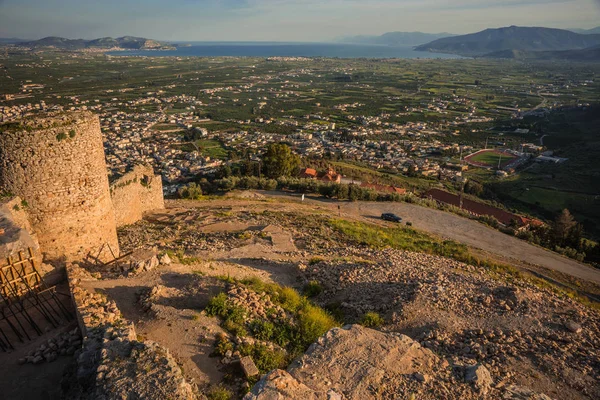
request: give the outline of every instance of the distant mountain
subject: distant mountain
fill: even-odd
[[[598,27],[586,30],[584,29],[569,29],[570,31],[581,34],[600,34],[600,26]]]
[[[535,27],[520,27],[512,26],[498,29],[489,29],[476,33],[440,39],[431,42],[417,47],[416,50],[456,54],[467,56],[482,56],[487,54],[510,50],[529,51],[554,51],[584,49],[600,44],[600,35],[584,35],[565,30]]]
[[[505,58],[527,60],[562,60],[588,62],[600,62],[600,46],[595,46],[587,49],[554,51],[533,51],[511,50],[505,50],[484,55],[485,58]]]
[[[3,45],[10,44],[14,44],[28,41],[26,40],[15,38],[0,38],[0,45],[5,44]]]
[[[437,39],[454,36],[453,34],[447,33],[442,33],[434,34],[418,32],[389,32],[379,36],[354,36],[341,39],[339,42],[353,44],[369,44],[395,46],[414,46],[430,42]]]
[[[68,50],[77,50],[99,48],[113,48],[115,47],[127,49],[175,49],[174,45],[167,43],[144,38],[126,36],[124,37],[114,38],[108,37],[91,40],[77,39],[68,39],[60,37],[47,37],[39,40],[17,43],[18,46],[36,48],[51,47]]]

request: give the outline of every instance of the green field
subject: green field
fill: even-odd
[[[211,157],[213,159],[226,159],[228,156],[228,152],[220,141],[216,140],[199,140],[195,142],[202,154],[205,156]]]
[[[499,160],[501,165],[505,164],[509,161],[516,158],[515,156],[508,154],[504,154],[500,155],[499,153],[491,151],[487,152],[482,152],[473,156],[468,158],[468,160],[474,162],[483,164],[494,167],[498,165]]]

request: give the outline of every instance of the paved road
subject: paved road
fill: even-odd
[[[308,199],[304,202],[312,203],[331,208],[336,211],[338,204],[341,208],[342,213],[365,217],[378,217],[385,212],[392,212],[411,222],[415,228],[433,233],[444,238],[450,239],[511,259],[517,260],[551,269],[585,280],[600,284],[600,270],[567,258],[490,228],[478,222],[446,212],[406,203],[343,202],[315,199]],[[269,196],[277,197],[298,198],[287,194],[278,194],[274,192],[269,192]]]

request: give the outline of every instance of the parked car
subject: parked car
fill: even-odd
[[[381,219],[388,221],[399,223],[402,222],[402,218],[392,213],[384,213],[381,215]]]

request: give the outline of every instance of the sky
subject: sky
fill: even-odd
[[[14,37],[26,39],[37,39],[48,36],[91,39],[109,36],[115,37],[129,35],[161,40],[184,41],[329,41],[346,36],[361,35],[377,35],[392,31],[417,31],[433,33],[446,32],[460,34],[511,25],[563,28],[591,28],[600,25],[600,0],[333,0],[0,0],[0,37]]]

